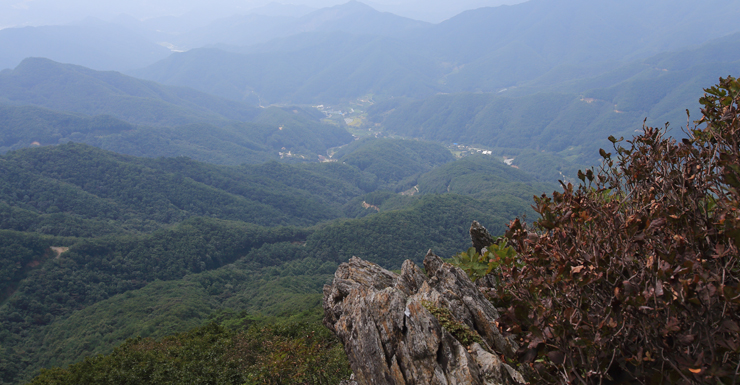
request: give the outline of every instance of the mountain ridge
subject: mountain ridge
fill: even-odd
[[[234,101],[212,96],[199,91],[175,86],[164,86],[150,81],[137,79],[112,71],[97,71],[81,66],[59,63],[43,58],[27,58],[12,71],[4,71],[0,76],[0,97],[15,104],[31,104],[47,108],[93,115],[108,114],[131,123],[159,125],[188,123],[194,120],[216,122],[229,119],[245,121],[254,119],[260,111],[258,108]]]

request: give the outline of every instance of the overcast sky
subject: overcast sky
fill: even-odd
[[[195,11],[209,18],[229,15],[248,11],[254,8],[266,5],[271,0],[91,0],[0,0],[0,28],[29,25],[48,25],[69,23],[91,16],[109,20],[120,14],[128,14],[140,19],[144,19],[162,16],[176,16]],[[433,22],[441,21],[465,10],[488,6],[519,3],[525,0],[368,0],[364,2],[379,10]],[[280,3],[305,5],[319,8],[345,3],[349,0],[281,0]]]

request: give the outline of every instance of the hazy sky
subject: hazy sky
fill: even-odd
[[[208,19],[247,11],[268,4],[270,0],[90,0],[0,0],[0,28],[15,26],[61,24],[77,21],[89,16],[105,19],[109,19],[123,13],[128,14],[140,19],[172,15],[176,16],[195,11]],[[382,11],[386,11],[409,17],[435,22],[448,18],[464,10],[488,6],[520,3],[524,0],[368,0],[364,2]],[[320,8],[344,3],[349,0],[283,0],[279,3],[307,5],[316,8]]]

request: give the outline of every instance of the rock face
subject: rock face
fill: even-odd
[[[493,237],[490,234],[485,227],[483,227],[478,221],[473,221],[469,231],[471,238],[472,243],[478,253],[481,254],[483,249],[491,245],[494,241]]]
[[[374,384],[399,385],[403,384],[430,385],[477,384],[484,385],[526,383],[521,374],[502,361],[500,356],[513,357],[518,348],[515,342],[502,336],[495,324],[500,315],[462,270],[444,262],[430,251],[424,259],[427,276],[411,260],[405,262],[399,275],[356,257],[338,267],[333,283],[324,287],[324,324],[338,336],[343,343],[354,374],[354,379],[359,385]],[[432,312],[438,315],[445,312],[454,318],[436,317]],[[474,341],[462,337],[474,335]]]

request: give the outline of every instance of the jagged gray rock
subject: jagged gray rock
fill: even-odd
[[[483,227],[478,221],[473,221],[469,230],[470,235],[473,246],[480,255],[482,253],[482,249],[487,247],[491,245],[494,241],[493,237],[490,234],[485,227]]]
[[[356,257],[339,266],[332,284],[324,287],[324,324],[338,336],[343,343],[354,374],[354,380],[360,385],[378,384],[401,385],[431,385],[476,384],[485,385],[526,383],[520,373],[499,359],[499,354],[512,358],[518,348],[514,340],[503,338],[496,325],[497,311],[462,270],[444,262],[430,251],[424,259],[427,276],[411,260],[405,262],[399,275]],[[466,325],[480,335],[482,341],[465,346],[453,336],[431,312],[430,308],[449,309],[456,322]]]

